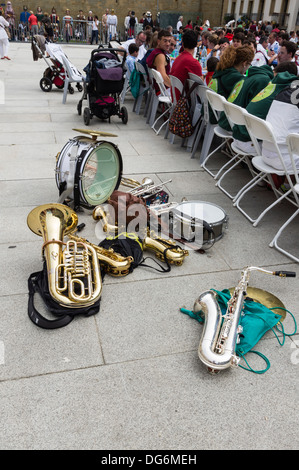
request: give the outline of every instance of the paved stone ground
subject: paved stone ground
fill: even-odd
[[[30,273],[41,269],[41,240],[27,228],[27,214],[37,205],[57,201],[58,193],[55,181],[55,157],[69,139],[78,134],[73,128],[86,127],[75,109],[82,93],[68,95],[66,104],[62,105],[62,90],[54,89],[49,93],[42,92],[38,84],[46,67],[44,60],[33,62],[29,44],[10,43],[11,62],[1,61],[0,76],[5,85],[5,103],[0,105],[1,137],[0,177],[1,199],[1,326],[0,403],[1,417],[0,448],[5,449],[145,449],[149,450],[252,449],[298,449],[298,336],[287,337],[284,346],[280,346],[272,331],[266,334],[256,348],[269,358],[272,367],[265,375],[258,375],[239,368],[228,370],[216,376],[209,375],[196,354],[203,326],[180,312],[180,307],[192,308],[194,300],[208,288],[224,289],[237,284],[243,266],[255,265],[275,270],[284,269],[299,272],[297,264],[268,246],[279,227],[293,211],[291,204],[280,204],[255,229],[215,185],[215,181],[200,167],[197,154],[195,159],[176,141],[173,145],[150,129],[142,115],[132,113],[132,97],[125,100],[129,113],[129,122],[125,126],[118,117],[113,117],[110,124],[94,118],[88,128],[116,133],[114,140],[122,153],[125,175],[139,180],[148,175],[158,182],[173,179],[167,186],[172,201],[179,201],[184,197],[190,200],[207,201],[219,205],[229,215],[229,223],[223,238],[204,254],[192,251],[181,267],[173,267],[170,273],[163,274],[141,267],[125,278],[104,277],[100,314],[87,318],[77,318],[67,327],[54,331],[39,329],[27,317],[27,280]],[[298,279],[284,279],[253,273],[250,284],[275,294],[298,319]],[[71,60],[81,71],[90,59],[91,46],[65,46],[62,47]],[[258,188],[248,199],[248,208],[254,212],[274,196],[264,188]],[[95,223],[89,213],[79,213],[79,221],[87,223],[83,235],[96,244]],[[227,181],[228,187],[237,188],[248,176],[245,168],[238,168]],[[285,236],[285,246],[298,251],[295,222]],[[289,314],[283,324],[287,332],[293,331],[293,323]],[[265,366],[252,355],[250,362],[256,369]],[[216,167],[224,157],[220,155],[215,161]]]

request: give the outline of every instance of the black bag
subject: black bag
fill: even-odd
[[[42,328],[47,329],[56,329],[68,325],[73,319],[75,315],[91,316],[99,312],[100,304],[100,299],[92,305],[88,307],[74,308],[69,308],[59,305],[52,297],[49,291],[47,270],[46,263],[44,263],[43,270],[39,272],[33,273],[29,276],[28,283],[29,296],[28,303],[28,314],[33,323]],[[45,317],[35,308],[34,301],[34,297],[36,293],[39,293],[43,300],[45,305],[49,311],[55,318],[51,320]]]

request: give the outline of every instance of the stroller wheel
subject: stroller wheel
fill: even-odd
[[[68,90],[70,94],[74,94],[74,88],[70,85],[69,84]]]
[[[45,77],[43,77],[40,81],[40,88],[45,92],[50,92],[52,88],[52,82],[49,78]]]
[[[126,107],[122,107],[120,110],[120,116],[122,120],[123,124],[127,124],[128,120],[128,113]]]
[[[76,86],[78,91],[81,92],[83,91],[83,88],[81,84],[77,84]]]
[[[83,116],[85,125],[88,126],[90,122],[90,119],[91,117],[89,108],[84,108]]]
[[[82,113],[82,101],[79,101],[77,106],[77,110],[79,117]]]

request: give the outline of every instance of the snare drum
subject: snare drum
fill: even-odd
[[[188,242],[193,243],[197,246],[204,246],[215,242],[222,238],[223,234],[223,226],[227,224],[229,218],[222,208],[212,203],[199,201],[185,201],[178,204],[172,211],[172,229],[175,236]]]
[[[56,184],[59,189],[60,199],[64,199],[67,197],[75,201],[77,206],[81,205],[92,208],[107,201],[113,191],[117,189],[120,183],[122,172],[122,158],[117,146],[110,142],[104,141],[95,141],[90,138],[82,136],[78,136],[69,140],[63,148],[58,156],[56,164]]]

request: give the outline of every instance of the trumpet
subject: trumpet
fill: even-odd
[[[150,178],[146,177],[142,180],[142,183],[139,183],[135,180],[128,178],[121,178],[121,184],[128,187],[133,188],[128,192],[135,196],[141,196],[145,199],[146,199],[159,192],[162,190],[163,186],[173,181],[170,179],[164,182],[155,185],[154,181]],[[144,194],[146,196],[142,196]]]

